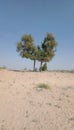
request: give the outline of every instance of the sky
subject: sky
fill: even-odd
[[[24,69],[22,68],[32,69],[33,67],[33,61],[23,58],[20,57],[16,50],[16,46],[17,42],[19,42],[23,34],[30,34],[33,36],[35,44],[38,45],[40,45],[46,35],[47,32],[53,33],[56,40],[58,44],[56,54],[54,58],[48,64],[48,69],[51,70],[59,70],[61,69],[70,70],[74,69],[74,0],[0,0],[0,66],[6,66],[7,68],[14,69]],[[36,64],[36,68],[38,68],[40,64],[38,61]]]

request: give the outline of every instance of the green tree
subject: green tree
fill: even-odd
[[[34,60],[34,65],[33,69],[35,70],[36,58],[36,53],[35,55],[36,51],[36,48],[34,44],[34,41],[31,35],[23,35],[23,37],[22,37],[20,42],[17,43],[17,50],[22,58],[28,58],[32,60]]]
[[[43,61],[44,62],[49,62],[51,59],[52,61],[52,59],[55,55],[57,43],[53,35],[54,34],[48,33],[47,32],[46,36],[43,41],[40,49],[40,52],[38,60],[41,62],[40,68],[42,68]]]
[[[30,58],[28,59],[34,60],[34,65],[33,70],[35,70],[36,59],[37,60],[41,62],[40,67],[41,68],[42,68],[42,64],[45,62],[48,62],[54,57],[56,50],[57,43],[53,35],[54,34],[48,33],[47,33],[43,41],[41,46],[37,45],[39,46],[35,46],[34,41],[31,35],[24,35],[21,39],[21,41],[17,43],[17,50],[19,53],[21,57],[26,58]]]

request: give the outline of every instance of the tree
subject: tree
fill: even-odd
[[[43,41],[41,46],[39,58],[38,59],[41,63],[40,68],[42,68],[42,63],[45,62],[50,62],[48,61],[52,60],[53,56],[54,57],[56,50],[57,43],[53,35],[54,34],[48,33],[47,32],[46,36]]]
[[[30,58],[28,59],[34,60],[34,65],[33,69],[35,70],[36,57],[35,52],[36,54],[36,48],[34,44],[34,41],[31,35],[23,35],[23,37],[22,37],[20,42],[17,43],[17,50],[22,58]]]
[[[40,61],[41,65],[40,63],[40,68],[42,68],[42,65],[45,61],[45,63],[48,62],[54,57],[56,50],[57,43],[53,35],[54,34],[48,33],[47,33],[43,41],[41,46],[38,45],[37,47],[34,43],[34,41],[31,35],[24,35],[21,39],[21,41],[17,43],[17,51],[19,52],[20,56],[24,58],[28,58],[32,60],[34,60],[34,65],[33,70],[35,70],[35,68],[36,60]]]

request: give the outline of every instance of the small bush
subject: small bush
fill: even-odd
[[[47,71],[47,64],[45,63],[42,67],[43,72],[44,71]]]
[[[34,71],[37,72],[37,68],[36,67]]]
[[[27,68],[24,68],[24,71],[27,71]]]
[[[41,71],[47,71],[47,64],[46,63],[41,67],[38,69]]]
[[[43,83],[40,84],[36,87],[43,89],[50,89],[50,88],[47,84]]]
[[[0,67],[0,69],[6,69],[6,66],[2,66],[4,67]]]

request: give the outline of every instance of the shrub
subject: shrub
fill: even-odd
[[[47,84],[43,83],[41,83],[36,87],[43,89],[50,89],[50,88]]]
[[[34,71],[37,72],[37,68],[36,67]]]
[[[46,63],[41,67],[38,69],[41,71],[47,71],[47,64]]]
[[[42,71],[47,71],[47,64],[45,63],[42,67]]]

